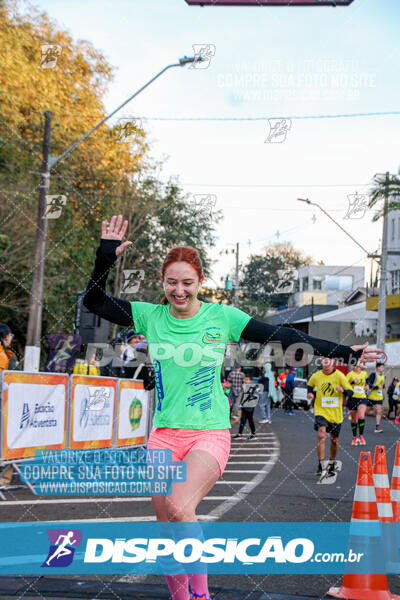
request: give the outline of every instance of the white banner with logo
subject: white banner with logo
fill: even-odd
[[[33,457],[36,448],[57,448],[61,449],[65,447],[66,413],[68,375],[63,375],[32,373],[13,371],[6,371],[2,373],[1,432],[1,453],[4,460]]]
[[[95,448],[108,447],[112,445],[114,413],[116,392],[116,379],[103,377],[85,376],[76,375],[71,377],[71,416],[70,439],[70,448]]]
[[[149,392],[145,391],[143,387],[143,382],[131,380],[120,380],[119,388],[118,420],[116,442],[116,446],[140,445],[146,443],[147,439],[147,429],[149,409]]]

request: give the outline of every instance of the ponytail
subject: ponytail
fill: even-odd
[[[169,303],[169,302],[166,296],[164,295],[161,300],[160,303],[162,305],[168,305]]]

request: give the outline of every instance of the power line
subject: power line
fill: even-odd
[[[144,116],[140,118],[150,121],[257,121],[282,120],[328,119],[349,118],[383,116],[396,116],[400,115],[400,111],[381,111],[383,112],[352,113],[313,115],[297,115],[275,116],[245,117],[146,117]]]
[[[365,183],[358,183],[336,184],[226,184],[204,183],[189,183],[181,182],[181,186],[192,187],[226,187],[249,188],[292,188],[305,187],[309,188],[340,187],[363,187],[372,185],[371,182]]]

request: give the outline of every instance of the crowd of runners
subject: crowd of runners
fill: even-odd
[[[335,359],[321,358],[321,368],[314,371],[307,380],[307,398],[310,403],[310,412],[314,414],[314,428],[317,432],[317,451],[318,463],[316,473],[320,477],[325,469],[327,477],[333,476],[337,471],[337,457],[339,445],[339,437],[343,421],[348,419],[352,432],[352,446],[363,446],[367,443],[365,437],[366,415],[374,415],[375,423],[371,433],[382,433],[382,423],[385,383],[384,362],[377,362],[369,376],[365,364],[359,362],[345,373],[337,368]],[[229,401],[232,425],[240,420],[239,430],[233,438],[256,439],[256,429],[254,421],[254,412],[258,404],[261,417],[258,424],[270,424],[273,406],[277,410],[282,410],[285,415],[295,415],[293,399],[293,394],[296,384],[296,368],[287,367],[277,374],[273,371],[270,362],[262,367],[260,376],[252,378],[245,375],[238,364],[222,382]],[[400,381],[395,376],[387,390],[389,408],[386,416],[388,420],[394,414],[395,424],[399,424],[400,416],[399,402],[400,390]],[[324,468],[327,433],[330,438],[329,460]],[[250,428],[250,436],[243,437],[246,421]]]

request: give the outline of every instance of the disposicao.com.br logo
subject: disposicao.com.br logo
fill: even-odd
[[[72,563],[76,547],[80,546],[82,539],[82,533],[80,530],[72,529],[52,529],[47,531],[50,542],[50,546],[48,554],[42,566],[43,567],[67,567]]]

